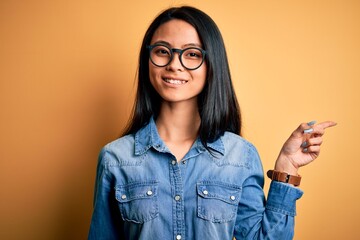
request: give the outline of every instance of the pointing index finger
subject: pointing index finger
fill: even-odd
[[[316,125],[319,129],[319,127],[323,129],[324,129],[338,125],[336,124],[338,123],[331,121],[325,121],[323,122],[322,122]]]

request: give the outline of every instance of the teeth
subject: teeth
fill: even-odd
[[[163,80],[167,82],[167,83],[176,84],[178,85],[186,83],[187,82],[183,80],[169,79],[168,80],[167,78]]]

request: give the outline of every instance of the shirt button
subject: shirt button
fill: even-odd
[[[176,240],[181,240],[182,239],[181,235],[177,235],[176,238]]]
[[[148,190],[146,194],[149,196],[150,196],[154,193],[150,190],[149,191]]]
[[[174,165],[176,165],[176,160],[172,160],[171,164]]]
[[[233,202],[236,198],[235,196],[230,196],[230,198]]]
[[[176,201],[178,201],[182,198],[178,195],[176,195],[175,198]]]
[[[203,194],[206,195],[208,195],[208,191],[207,190],[203,190]]]
[[[121,199],[125,200],[127,197],[125,194],[121,196]]]

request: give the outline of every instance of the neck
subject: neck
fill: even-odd
[[[166,142],[179,142],[190,141],[194,142],[198,135],[198,131],[200,126],[201,121],[200,116],[198,110],[197,104],[193,104],[189,106],[189,104],[184,104],[178,103],[174,104],[166,102],[162,103],[162,104],[160,113],[156,121],[156,124],[161,138]]]

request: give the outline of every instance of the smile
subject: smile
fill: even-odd
[[[164,81],[171,84],[179,85],[187,83],[187,81],[183,80],[171,79],[167,78],[163,78]]]

